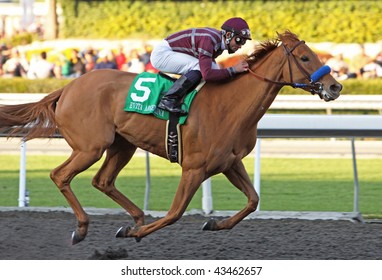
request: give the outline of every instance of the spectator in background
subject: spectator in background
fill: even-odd
[[[128,72],[135,73],[141,73],[145,71],[145,67],[144,63],[140,60],[140,57],[137,49],[133,49],[130,53],[128,59],[128,61],[123,68],[123,70]]]
[[[39,58],[35,58],[31,60],[29,69],[27,73],[27,78],[30,79],[42,79],[52,77],[53,75],[54,64],[47,61],[47,53],[44,51],[42,51]]]
[[[150,59],[153,48],[151,45],[145,44],[144,47],[144,51],[140,56],[140,60],[144,63],[145,67],[150,61]]]
[[[145,52],[144,53],[140,55],[140,60],[143,62],[145,69],[146,72],[156,73],[160,72],[156,69],[155,69],[151,63],[150,59],[153,48],[151,45],[146,44],[144,47]]]
[[[29,67],[29,64],[25,57],[23,57],[20,53],[17,48],[12,48],[11,51],[11,57],[4,62],[3,67],[3,74],[7,77],[11,77],[9,78],[16,77],[25,77]]]
[[[364,77],[371,78],[378,78],[382,77],[382,51],[377,54],[377,56],[371,62],[367,64],[362,68]]]
[[[371,62],[372,60],[366,53],[365,47],[364,45],[360,45],[360,52],[358,55],[354,56],[351,62],[350,67],[350,71],[354,72],[358,75],[356,76],[360,78],[364,77],[364,71],[363,67],[367,64]]]
[[[106,50],[102,50],[99,54],[99,62],[97,62],[94,69],[118,69],[117,64],[115,63],[113,55],[111,51]]]
[[[336,79],[341,80],[345,80],[350,78],[354,78],[356,77],[356,73],[350,73],[348,64],[345,61],[342,53],[340,53],[335,56],[331,58],[329,58],[326,62],[327,65],[331,67],[332,71],[332,74]]]
[[[331,58],[329,58],[326,62],[327,65],[331,67],[332,71],[332,75],[338,77],[338,73],[341,68],[346,69],[348,69],[349,68],[347,64],[344,60],[343,55],[344,54],[340,53],[335,56]]]
[[[9,58],[9,51],[7,46],[4,42],[0,47],[0,76],[4,75],[3,74],[3,66],[5,63]]]
[[[117,67],[120,71],[121,70],[123,66],[126,62],[127,59],[125,54],[124,51],[123,46],[120,46],[118,50],[116,55],[115,56],[115,61],[117,65]]]
[[[67,68],[65,72],[63,70],[63,75],[68,78],[77,78],[81,76],[81,75],[85,73],[85,69],[84,64],[81,57],[80,58],[79,51],[76,49],[72,49],[71,56],[69,60],[65,66]]]
[[[69,73],[69,65],[68,60],[65,55],[61,52],[57,52],[55,56],[53,56],[54,60],[53,61],[53,76],[59,79],[61,79],[65,77],[65,75]]]
[[[93,53],[92,51],[86,51],[84,55],[85,73],[92,71],[95,67],[96,63],[96,57]]]
[[[376,67],[376,76],[378,77],[382,77],[382,51],[380,51],[377,55],[374,61],[373,62],[375,63]]]

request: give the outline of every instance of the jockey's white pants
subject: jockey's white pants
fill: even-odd
[[[178,52],[172,50],[169,44],[166,40],[163,40],[155,47],[151,54],[150,60],[153,66],[158,70],[162,72],[174,74],[178,74],[183,75],[192,70],[200,70],[199,59],[193,56],[186,54]],[[212,63],[212,69],[219,69],[219,67],[216,63]]]

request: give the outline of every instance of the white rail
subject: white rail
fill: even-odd
[[[332,102],[325,102],[321,100],[315,96],[314,97],[307,95],[285,95],[279,94],[271,105],[270,109],[279,109],[283,110],[287,109],[292,110],[325,110],[328,114],[332,114],[333,110],[375,110],[382,114],[382,95],[341,95],[336,101]]]

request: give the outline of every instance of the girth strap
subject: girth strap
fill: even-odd
[[[176,162],[181,163],[182,160],[181,155],[181,135],[179,121],[179,115],[177,114],[170,113],[169,120],[167,121],[166,134],[166,141],[165,145],[168,158],[171,162]]]

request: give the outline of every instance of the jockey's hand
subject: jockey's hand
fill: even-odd
[[[243,72],[248,71],[249,67],[248,63],[245,60],[241,61],[232,67],[235,69],[236,73],[240,73]]]

